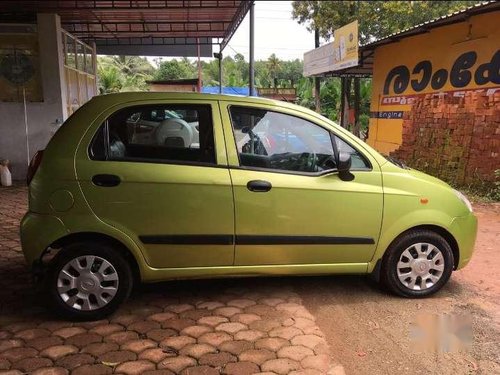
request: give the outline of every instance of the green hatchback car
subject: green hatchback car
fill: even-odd
[[[29,210],[21,224],[22,247],[27,261],[46,286],[52,302],[59,312],[72,319],[98,319],[111,313],[127,298],[135,282],[153,282],[170,279],[268,275],[371,274],[391,291],[404,297],[423,297],[438,291],[448,280],[452,271],[464,267],[471,259],[478,224],[467,198],[441,181],[386,158],[344,129],[316,113],[299,106],[261,98],[188,93],[122,93],[95,97],[73,114],[56,133],[45,150],[34,157],[29,170]]]

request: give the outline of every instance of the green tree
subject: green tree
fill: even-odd
[[[317,28],[323,37],[330,38],[335,30],[357,19],[359,23],[360,42],[363,44],[372,40],[381,38],[402,30],[475,4],[478,1],[293,1],[293,7],[292,16],[301,24],[307,24],[309,31]]]
[[[98,67],[99,89],[101,93],[124,91],[138,91],[147,89],[146,81],[151,78],[154,71],[154,67],[149,62],[146,58],[135,56],[100,56],[97,61]]]
[[[275,87],[277,86],[277,82],[278,76],[281,71],[281,61],[277,58],[275,54],[274,53],[268,58],[267,63],[267,67],[269,72],[271,76]]]
[[[174,59],[165,61],[161,61],[154,75],[154,80],[167,80],[188,79],[197,77],[197,70],[194,64],[190,62],[189,58],[184,58],[180,60]]]

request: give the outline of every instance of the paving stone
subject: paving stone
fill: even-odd
[[[279,311],[272,307],[267,305],[257,304],[259,305],[254,305],[246,308],[244,313],[259,315],[257,316],[266,317],[267,319],[278,318],[282,318],[284,313],[284,312]]]
[[[65,339],[75,335],[84,333],[87,331],[86,330],[80,327],[64,327],[66,328],[61,328],[53,332],[53,334],[61,337]]]
[[[25,358],[37,356],[38,352],[38,351],[32,348],[16,347],[15,348],[9,349],[2,352],[2,357],[8,360],[12,363],[13,363]]]
[[[197,359],[208,353],[213,353],[217,352],[217,350],[214,346],[207,344],[192,344],[185,346],[182,350],[181,348],[180,353],[183,355],[187,355],[191,357],[197,358]]]
[[[122,324],[120,325],[127,326],[136,322],[144,320],[143,319],[143,317],[137,314],[121,314],[115,316],[111,319],[111,323]]]
[[[103,324],[92,328],[89,332],[94,333],[95,333],[102,336],[106,336],[115,332],[123,331],[124,329],[125,328],[121,325],[117,324]]]
[[[301,365],[305,368],[310,368],[325,372],[328,370],[330,361],[329,356],[325,354],[320,355],[308,356],[301,361]]]
[[[157,313],[152,315],[147,318],[148,320],[152,320],[160,323],[177,317],[177,316],[175,313],[171,312],[163,312],[161,313]]]
[[[22,340],[18,339],[6,339],[4,340],[0,340],[0,353],[1,353],[7,350],[15,348],[22,347],[24,343],[23,342]]]
[[[244,330],[248,329],[247,325],[241,323],[235,322],[230,322],[226,323],[222,323],[215,328],[216,331],[221,331],[226,332],[230,334],[234,334],[242,330]]]
[[[30,373],[39,368],[51,366],[52,365],[52,361],[50,359],[46,358],[25,358],[18,361],[12,365],[12,369],[17,369],[21,371],[26,373]]]
[[[87,364],[79,367],[71,371],[71,375],[104,375],[111,374],[113,371],[113,367],[107,366],[103,364],[97,364],[91,365]]]
[[[295,345],[291,346],[286,346],[280,349],[277,353],[278,358],[287,358],[299,362],[303,359],[308,356],[314,355],[314,352],[310,349],[304,346],[300,345]]]
[[[306,370],[301,370],[293,371],[289,374],[287,375],[323,375],[323,373],[317,370],[311,369],[304,369]],[[328,371],[328,375],[335,375],[330,371]]]
[[[127,327],[129,331],[135,331],[142,334],[146,334],[149,331],[160,328],[161,326],[158,322],[147,320],[145,321],[140,321],[133,323]]]
[[[278,320],[274,319],[264,319],[256,321],[255,321],[249,324],[249,327],[254,330],[258,330],[264,332],[268,332],[276,328],[277,328],[281,327],[281,323]]]
[[[107,336],[103,338],[105,342],[113,342],[119,344],[117,345],[121,345],[127,342],[132,341],[139,339],[139,335],[135,332],[129,331],[124,331],[122,332],[117,332]]]
[[[252,362],[258,365],[260,365],[269,360],[272,359],[276,358],[276,357],[275,353],[265,349],[250,349],[248,350],[243,352],[239,354],[238,359],[241,361],[247,361]]]
[[[86,364],[93,364],[94,362],[94,357],[88,354],[78,353],[80,354],[71,354],[61,358],[55,362],[56,364],[57,365],[71,370]]]
[[[220,352],[218,353],[211,353],[205,354],[199,358],[199,364],[202,365],[208,365],[214,367],[221,367],[228,363],[237,361],[237,357],[227,352]]]
[[[235,363],[229,363],[225,366],[223,370],[223,374],[230,375],[250,375],[259,372],[259,366],[254,363],[250,362],[237,362]]]
[[[270,331],[269,334],[270,337],[280,337],[285,339],[290,340],[294,337],[302,334],[302,331],[296,328],[292,327],[282,327],[280,328],[276,328]]]
[[[41,323],[37,326],[40,328],[47,329],[52,332],[53,332],[60,329],[69,327],[73,326],[73,322],[61,321],[46,321]]]
[[[194,306],[193,306],[189,304],[179,304],[175,305],[171,305],[166,307],[166,309],[172,312],[177,313],[181,313],[185,311],[194,309]]]
[[[184,328],[180,333],[181,335],[190,336],[196,338],[197,338],[201,336],[206,333],[211,332],[214,330],[210,327],[202,325],[194,325],[196,326],[192,326]]]
[[[188,336],[173,336],[175,337],[171,337],[167,338],[160,343],[160,346],[163,348],[167,347],[179,350],[186,346],[187,345],[191,344],[196,343],[196,339],[193,338]]]
[[[0,358],[0,371],[2,370],[6,370],[10,369],[11,365],[9,361],[8,360],[4,358]]]
[[[153,329],[147,332],[146,336],[150,339],[157,342],[161,341],[168,337],[176,336],[178,332],[170,328],[166,329],[160,328],[158,329]]]
[[[103,339],[102,336],[94,333],[82,333],[80,334],[74,335],[70,337],[65,340],[65,344],[74,345],[80,348],[82,348],[90,344],[102,342]]]
[[[300,368],[300,364],[298,362],[288,359],[279,358],[281,359],[273,359],[268,361],[261,365],[261,369],[264,371],[270,371],[279,374],[287,375],[291,372]]]
[[[106,342],[104,343],[93,343],[86,346],[81,350],[83,353],[87,353],[97,357],[103,353],[114,351],[115,351],[119,349],[119,345],[115,343]]]
[[[198,320],[203,317],[211,316],[212,312],[208,310],[204,309],[201,310],[198,309],[194,310],[190,310],[180,313],[179,316],[180,318]]]
[[[196,305],[197,308],[200,309],[214,310],[220,307],[223,307],[224,305],[224,304],[219,302],[213,301],[209,301],[205,302],[202,302]]]
[[[158,363],[162,360],[168,357],[172,357],[172,354],[165,350],[161,348],[154,348],[150,349],[147,349],[140,353],[138,357],[141,359],[148,360],[154,363]]]
[[[234,315],[238,313],[242,313],[242,311],[240,308],[234,307],[222,307],[215,309],[215,314],[218,315],[220,315],[229,318]]]
[[[133,361],[137,359],[137,355],[133,352],[124,350],[117,350],[119,351],[115,351],[107,352],[102,354],[98,357],[98,361],[104,363],[111,363],[116,364],[131,361]]]
[[[255,330],[245,330],[237,332],[234,336],[234,340],[244,340],[253,342],[261,338],[266,335],[263,332]]]
[[[145,360],[134,361],[126,362],[122,363],[116,367],[116,372],[125,374],[130,375],[140,375],[144,373],[149,370],[154,370],[156,366],[152,362]]]
[[[218,375],[221,373],[217,370],[209,366],[193,366],[195,367],[190,367],[185,369],[182,371],[181,375]]]
[[[70,374],[68,370],[61,367],[47,367],[45,368],[40,368],[34,371],[33,371],[32,375],[65,375]]]
[[[248,325],[254,322],[262,319],[261,317],[255,314],[252,314],[242,313],[240,314],[236,314],[231,317],[231,321],[236,322],[242,323]]]
[[[33,328],[35,329],[29,329],[17,332],[14,336],[14,338],[18,338],[26,341],[42,337],[46,337],[46,336],[50,335],[51,332],[49,330],[37,328]]]
[[[140,340],[135,340],[127,342],[121,345],[121,349],[124,350],[128,350],[138,354],[147,349],[153,348],[157,347],[157,343],[150,339],[138,339]],[[115,345],[117,344],[112,344]]]
[[[313,327],[309,327],[305,328],[302,330],[304,334],[308,334],[315,335],[322,337],[324,337],[324,335],[322,331],[316,326],[311,326]]]
[[[230,320],[226,317],[218,316],[206,316],[199,319],[197,320],[198,324],[207,326],[214,327],[222,323],[228,322]]]
[[[161,327],[164,328],[170,328],[175,330],[179,332],[183,330],[185,328],[191,326],[196,325],[195,321],[191,319],[171,319],[166,321],[162,322]]]
[[[224,342],[232,340],[231,336],[225,332],[209,332],[199,337],[198,340],[199,343],[204,343],[217,347]]]
[[[316,323],[312,320],[300,317],[295,317],[291,318],[294,320],[294,326],[297,328],[301,329],[301,330],[313,327],[317,326],[316,325]]]
[[[57,336],[49,336],[45,337],[42,337],[33,339],[26,342],[26,346],[32,347],[39,351],[43,350],[51,346],[59,345],[63,343],[63,341],[61,337]]]
[[[79,350],[76,346],[70,345],[57,345],[44,349],[41,353],[40,351],[40,356],[45,357],[47,357],[53,360],[56,360],[65,356],[69,354],[77,353]]]
[[[2,371],[2,375],[25,375],[19,370],[8,370],[3,372]]]
[[[297,335],[291,339],[291,343],[294,345],[301,345],[311,349],[314,349],[318,344],[322,344],[326,342],[323,338],[316,335]]]
[[[228,352],[232,354],[237,356],[241,353],[250,349],[254,349],[253,343],[246,341],[241,340],[239,341],[227,341],[218,346],[218,348],[222,351]]]
[[[160,369],[162,370],[156,370],[146,371],[142,374],[145,375],[176,375],[175,373],[169,370],[165,369]]]
[[[246,299],[236,299],[228,302],[227,305],[243,309],[250,306],[256,305],[256,303],[254,300]]]
[[[283,347],[287,345],[291,345],[289,341],[279,337],[274,337],[272,338],[264,338],[260,339],[255,342],[255,348],[258,349],[265,349],[269,350],[273,352],[276,352]]]
[[[196,360],[192,358],[185,356],[179,356],[177,357],[167,358],[160,362],[158,366],[159,369],[165,368],[170,370],[178,374],[187,367],[191,367],[196,365]]]
[[[279,298],[263,298],[259,300],[259,303],[262,304],[274,307],[275,306],[277,305],[285,302],[283,299]]]

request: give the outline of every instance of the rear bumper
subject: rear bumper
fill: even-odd
[[[20,233],[22,249],[27,263],[30,267],[35,266],[43,253],[48,247],[58,239],[63,237],[68,234],[68,231],[61,220],[55,216],[38,214],[29,211],[23,218],[21,222]]]
[[[457,267],[458,270],[466,266],[469,262],[473,254],[477,233],[477,219],[472,212],[468,215],[454,218],[451,224],[450,229],[451,232],[458,244],[459,252],[459,261]]]

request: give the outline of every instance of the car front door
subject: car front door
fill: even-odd
[[[135,240],[143,250],[147,263],[156,268],[202,267],[232,265],[234,257],[234,214],[233,199],[218,105],[216,101],[195,101],[188,103],[178,101],[133,103],[109,110],[99,118],[84,139],[77,155],[76,169],[81,188],[92,210],[100,220],[121,230]]]
[[[381,173],[377,164],[329,129],[303,117],[288,108],[278,109],[261,105],[224,102],[221,107],[225,129],[228,157],[235,201],[235,265],[342,264],[359,264],[359,269],[371,259],[377,245],[382,219],[383,199]],[[341,179],[336,170],[336,156],[338,152],[350,152],[353,165],[351,171],[354,178],[350,181]]]

